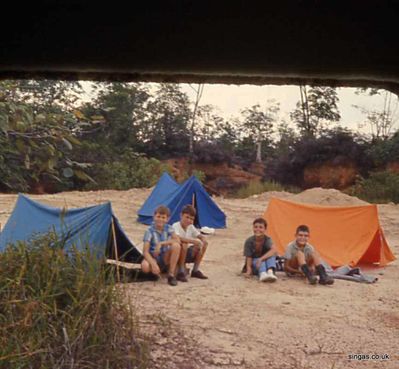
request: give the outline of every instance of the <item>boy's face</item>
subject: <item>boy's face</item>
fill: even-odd
[[[265,235],[266,229],[266,227],[261,223],[256,223],[254,224],[253,225],[253,232],[256,237],[257,237]]]
[[[155,213],[154,216],[154,220],[155,226],[161,228],[168,222],[169,218],[167,215],[168,214]]]
[[[296,239],[296,243],[301,246],[305,246],[308,241],[309,237],[310,237],[309,232],[304,231],[300,231],[295,234]]]
[[[193,224],[195,219],[195,217],[186,213],[182,213],[181,216],[181,223],[184,228],[188,227],[188,226]]]

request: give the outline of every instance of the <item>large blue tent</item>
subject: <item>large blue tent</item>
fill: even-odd
[[[110,202],[99,205],[82,208],[70,209],[64,209],[52,207],[36,202],[21,193],[18,197],[14,210],[0,235],[0,252],[4,251],[7,245],[16,243],[20,241],[31,241],[50,233],[56,235],[58,240],[63,244],[64,249],[68,252],[73,246],[80,250],[89,248],[100,257],[115,258],[116,254],[114,243],[114,238],[117,246],[118,260],[130,262],[140,262],[142,258],[141,252],[136,248],[126,235],[112,211]]]
[[[188,180],[181,184],[176,183],[167,173],[164,173],[148,198],[138,212],[138,221],[145,224],[151,224],[154,212],[157,207],[161,205],[167,206],[171,212],[171,216],[169,222],[171,224],[179,220],[181,211],[184,206],[188,204],[193,204],[197,211],[195,225],[199,227],[226,228],[226,217],[223,212],[212,199],[195,176],[191,176]]]

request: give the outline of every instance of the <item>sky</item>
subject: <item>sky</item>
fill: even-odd
[[[205,85],[200,104],[211,104],[217,106],[221,115],[226,118],[240,115],[240,111],[245,108],[257,104],[264,106],[267,100],[273,99],[280,103],[280,117],[290,122],[289,114],[295,109],[297,101],[300,99],[299,91],[299,87],[290,85],[283,86],[269,85],[264,86],[244,85],[220,85],[216,84],[212,85]],[[364,123],[365,115],[353,105],[361,106],[371,110],[383,108],[383,99],[380,95],[371,97],[363,95],[357,95],[354,88],[338,88],[338,92],[339,102],[338,106],[341,116],[341,125],[348,128],[366,133],[370,132],[368,127],[359,128],[359,124]],[[192,100],[195,100],[195,91],[187,84],[182,84],[182,90],[187,93]]]
[[[225,118],[239,117],[242,109],[258,104],[264,106],[267,101],[273,99],[280,104],[280,118],[285,120],[288,124],[290,121],[290,114],[295,108],[297,102],[300,98],[298,86],[288,85],[283,86],[271,85],[259,86],[249,85],[205,84],[200,105],[210,104],[215,106],[219,115]],[[383,110],[384,100],[382,96],[375,96],[371,97],[364,94],[355,94],[356,88],[337,88],[339,100],[338,106],[341,116],[341,120],[340,125],[347,128],[364,133],[370,133],[370,129],[367,125],[359,126],[364,122],[366,117],[355,105],[361,106],[369,110]],[[193,102],[196,94],[193,88],[198,85],[181,84],[182,91],[186,93]],[[83,82],[84,90],[89,91],[89,82]],[[399,126],[399,112],[398,110],[396,126],[396,130]],[[149,85],[156,87],[156,84],[150,83]]]

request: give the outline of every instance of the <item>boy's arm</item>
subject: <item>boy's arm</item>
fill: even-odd
[[[144,242],[143,251],[143,255],[144,259],[148,261],[149,264],[154,265],[152,264],[157,262],[156,261],[153,257],[149,251],[150,247],[150,242]]]
[[[248,276],[251,276],[252,274],[252,258],[250,257],[246,257],[246,273],[244,273]]]
[[[259,258],[261,262],[264,261],[269,258],[277,254],[277,250],[274,244],[272,244],[271,249]]]
[[[204,243],[200,237],[200,236],[197,238],[188,238],[179,236],[180,240],[185,243],[194,244],[192,245],[200,246]]]
[[[175,242],[180,242],[180,239],[178,235],[174,232],[170,234],[170,238],[167,239],[167,240],[159,242],[156,246],[155,249],[154,253],[159,253],[162,246],[166,246],[171,245]]]
[[[304,274],[299,269],[293,268],[290,266],[289,266],[287,262],[289,260],[286,260],[285,264],[284,262],[284,271],[288,273],[299,274]]]

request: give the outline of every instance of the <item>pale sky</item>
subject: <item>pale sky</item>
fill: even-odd
[[[225,118],[235,117],[239,117],[242,109],[258,104],[264,106],[267,101],[273,99],[280,104],[280,118],[289,123],[290,121],[289,114],[295,109],[296,103],[300,98],[298,86],[294,86],[288,85],[284,86],[268,85],[263,86],[245,85],[206,84],[201,98],[200,105],[210,104],[215,106],[219,115]],[[384,100],[382,96],[375,96],[371,97],[363,95],[355,95],[356,88],[338,88],[339,103],[338,107],[341,114],[341,125],[348,128],[366,133],[370,133],[369,127],[359,128],[359,124],[365,121],[365,115],[360,112],[361,111],[352,105],[362,106],[370,110],[377,109],[383,109]],[[194,101],[196,93],[189,84],[181,84],[182,90],[187,93],[191,101]],[[82,84],[87,92],[89,91],[89,82],[83,82]],[[399,123],[399,111],[398,114],[395,129],[398,129]],[[198,85],[191,85],[196,88]],[[155,86],[156,84],[149,84]]]
[[[213,85],[207,84],[204,89],[200,104],[211,104],[216,106],[220,109],[219,114],[226,118],[233,116],[239,116],[242,109],[259,103],[261,106],[265,104],[267,100],[273,99],[280,103],[280,117],[290,123],[289,114],[296,108],[296,103],[300,98],[298,86],[294,86],[288,85],[284,86],[268,85],[264,86],[244,85],[223,85],[215,84]],[[372,97],[355,94],[356,88],[338,88],[339,103],[338,107],[341,114],[341,125],[354,130],[359,130],[357,126],[365,120],[365,115],[361,113],[359,109],[352,106],[359,105],[371,110],[383,108],[383,98],[379,96]],[[193,101],[195,98],[195,93],[191,87],[186,84],[182,84],[182,90],[188,94]],[[368,133],[369,129],[365,127],[362,132]]]

